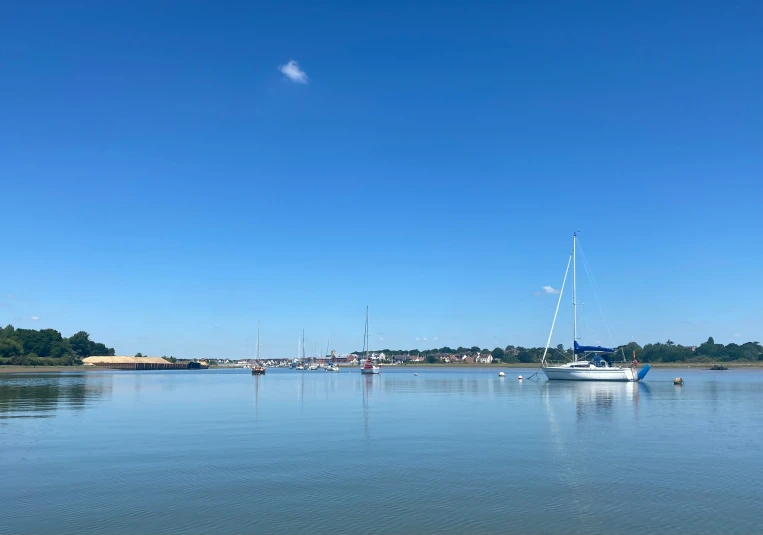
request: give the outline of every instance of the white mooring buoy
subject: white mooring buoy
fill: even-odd
[[[418,373],[414,373],[415,376],[418,376]]]
[[[500,377],[504,377],[505,375],[506,374],[502,371],[500,372],[499,372],[498,376]]]
[[[518,376],[518,380],[522,381],[521,380],[523,379],[522,375],[520,375]]]
[[[684,382],[682,378],[678,377],[677,376],[674,380],[674,385],[683,385]]]

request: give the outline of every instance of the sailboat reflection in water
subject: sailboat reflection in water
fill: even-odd
[[[258,420],[258,401],[260,385],[260,381],[265,379],[260,375],[256,375],[254,379],[255,379],[255,422],[259,421]]]
[[[370,395],[373,383],[371,376],[363,376],[363,396],[362,394],[363,403],[364,434],[365,439],[369,437],[369,403]]]

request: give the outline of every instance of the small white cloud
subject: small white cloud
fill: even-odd
[[[290,59],[286,64],[279,66],[280,72],[290,80],[295,83],[306,84],[308,79],[307,74],[299,66],[298,62],[294,60]]]
[[[379,339],[380,340],[382,341],[386,339],[382,336],[380,336]]]
[[[546,285],[548,286],[543,286],[542,290],[547,294],[559,294],[559,290],[554,289],[552,286],[550,286]]]
[[[432,340],[439,340],[439,337],[433,337]]]
[[[741,335],[741,333],[734,333],[734,335],[732,336],[736,337],[740,337]]]
[[[428,338],[426,337],[422,337],[421,340],[426,341],[428,341]]]
[[[38,316],[30,316],[29,319],[33,321],[36,321],[40,319],[40,317]]]

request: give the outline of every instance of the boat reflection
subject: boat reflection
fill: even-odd
[[[369,374],[363,374],[361,376],[363,380],[363,393],[362,397],[363,401],[364,438],[369,438],[369,401],[374,379],[374,376]]]
[[[260,384],[261,380],[264,380],[264,375],[257,374],[252,376],[254,381],[255,399],[255,423],[259,422],[258,421],[258,410],[259,402],[258,404]]]
[[[548,381],[543,385],[544,398],[546,402],[551,399],[559,399],[567,403],[574,404],[577,421],[592,417],[599,418],[604,417],[611,418],[615,409],[632,407],[634,415],[638,415],[639,402],[642,395],[648,396],[650,392],[648,385],[638,382],[570,381],[566,382]]]

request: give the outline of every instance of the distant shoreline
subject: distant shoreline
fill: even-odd
[[[538,365],[533,363],[481,364],[472,363],[464,364],[424,363],[416,363],[393,366],[383,366],[383,368],[393,368],[397,369],[416,368],[472,369],[493,369],[497,371],[504,369],[539,369]],[[0,374],[47,373],[76,372],[88,372],[109,371],[109,368],[83,365],[79,366],[0,366]],[[710,367],[716,364],[722,364],[730,370],[735,369],[763,369],[763,361],[758,362],[730,362],[718,363],[714,362],[688,363],[677,365],[677,363],[649,363],[652,368],[667,369],[685,369],[690,368],[710,371]],[[359,369],[359,366],[340,366],[341,370],[352,370]],[[218,366],[211,366],[211,369],[239,369],[235,367]]]

